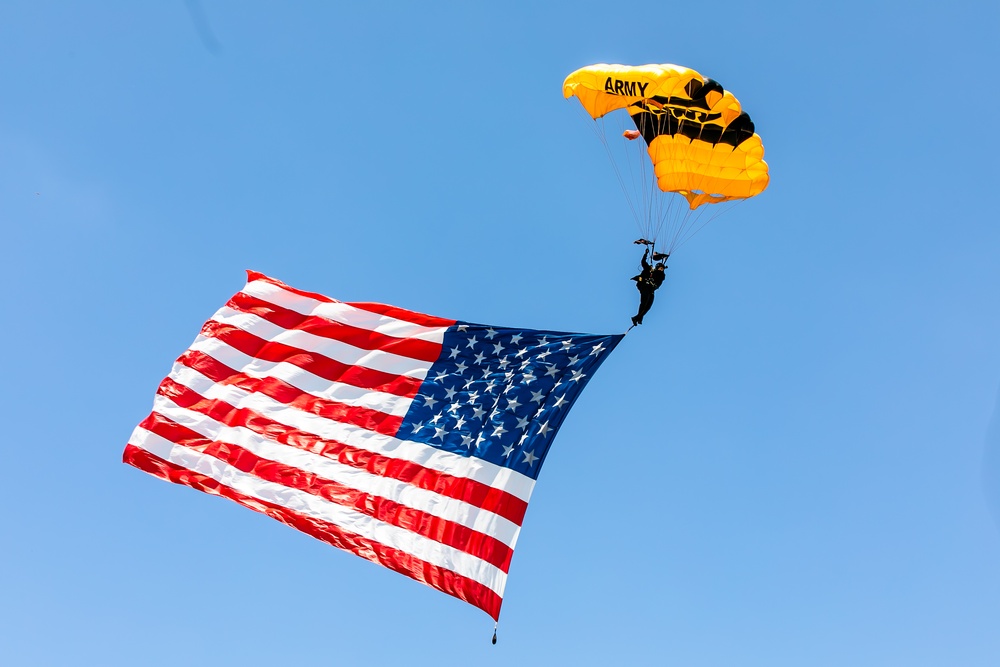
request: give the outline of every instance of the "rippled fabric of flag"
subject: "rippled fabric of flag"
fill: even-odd
[[[123,461],[164,479],[236,501],[324,541],[473,604],[497,620],[513,552],[533,487],[556,433],[583,387],[622,337],[517,329],[460,322],[375,303],[343,303],[250,271],[246,286],[209,320],[157,389],[152,413],[132,432]]]

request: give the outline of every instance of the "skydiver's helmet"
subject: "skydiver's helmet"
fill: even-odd
[[[666,267],[665,263],[661,261],[655,265],[654,270],[655,271],[663,272],[664,271]]]

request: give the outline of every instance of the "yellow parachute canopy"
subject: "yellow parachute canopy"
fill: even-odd
[[[703,204],[743,199],[757,195],[767,187],[769,179],[762,141],[748,115],[742,111],[739,101],[714,80],[705,78],[695,70],[670,64],[635,66],[596,64],[575,71],[566,78],[563,88],[565,98],[575,96],[594,120],[616,110],[626,108],[638,131],[625,132],[626,139],[641,136],[646,142],[660,191],[682,194],[692,211]]]

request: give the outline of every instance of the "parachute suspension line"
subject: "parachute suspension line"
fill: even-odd
[[[675,234],[676,222],[674,208],[678,195],[670,192],[664,192],[659,189],[657,179],[653,176],[653,202],[650,207],[657,239],[660,250],[669,253],[672,249],[672,238]]]
[[[660,242],[664,222],[663,209],[664,193],[659,189],[656,172],[649,155],[649,149],[644,140],[642,144],[637,146],[638,162],[642,165],[643,173],[643,183],[646,190],[647,202],[646,209],[650,234],[649,238],[656,243]]]
[[[653,216],[656,232],[656,239],[661,251],[669,248],[669,237],[670,227],[667,223],[669,219],[667,215],[669,211],[669,197],[660,191],[654,174],[652,180],[656,190],[652,193],[654,205],[650,207],[652,218]]]
[[[706,226],[723,214],[731,211],[733,207],[744,199],[737,199],[710,205],[714,213],[703,220],[705,205],[699,206],[694,216],[687,215],[684,223],[685,231],[677,240],[677,247],[681,246],[691,239]],[[708,174],[700,173],[692,189],[696,192],[704,192],[708,194],[717,194],[705,191],[704,184]]]
[[[678,229],[674,241],[678,247],[684,243],[689,238],[687,235],[692,228],[698,226],[700,220],[704,215],[704,208],[700,206],[692,212],[688,203],[682,223]],[[706,174],[703,172],[696,175],[696,180],[690,184],[690,188],[689,192],[698,193],[703,192],[703,187]],[[690,144],[694,143],[694,139],[689,139]],[[680,126],[677,131],[680,132]]]
[[[696,210],[691,210],[686,198],[678,193],[671,200],[671,207],[675,204],[684,211],[675,213],[672,217],[672,222],[669,237],[669,247],[671,252],[683,245],[690,238],[689,233],[692,228],[698,225],[700,220],[704,215],[704,210],[700,205]],[[689,183],[688,192],[700,193],[702,189],[706,175],[702,173],[696,175],[697,180]],[[694,141],[689,139],[690,144]]]
[[[723,204],[718,204],[714,205],[712,214],[699,224],[699,219],[695,220],[691,230],[683,237],[677,245],[678,248],[693,238],[698,233],[717,218],[729,212],[737,205],[746,200],[741,198],[738,200],[732,200]],[[698,217],[705,217],[700,215]]]
[[[666,243],[670,253],[676,249],[678,236],[681,229],[683,229],[686,218],[689,214],[689,212],[678,212],[671,219],[670,231]],[[682,197],[678,194],[673,196],[679,199]]]
[[[678,194],[674,193],[670,193],[663,196],[667,201],[667,208],[664,217],[668,229],[667,236],[669,239],[666,246],[667,252],[672,252],[675,248],[676,235],[678,227],[682,225],[682,213],[675,211],[675,207],[682,207],[681,201],[682,197]]]
[[[616,160],[610,146],[606,135],[604,118],[593,119],[581,105],[579,109],[588,125],[604,147],[612,166],[620,186],[635,219],[638,225],[640,218],[636,210],[628,189],[626,186]]]
[[[674,241],[678,248],[685,243],[720,214],[722,210],[717,208],[717,204],[712,206],[715,213],[703,221],[705,204],[701,204],[695,211],[687,210]],[[708,194],[716,194],[705,191],[705,182],[707,175],[704,170],[700,173],[695,173],[696,177],[690,184],[690,192],[697,194],[703,193]],[[694,140],[690,138],[689,142],[693,144]]]
[[[662,200],[663,194],[659,191],[655,178],[654,168],[650,161],[645,141],[623,139],[628,121],[632,118],[626,113],[611,113],[596,119],[600,124],[594,126],[595,133],[604,146],[633,216],[640,237],[657,241],[662,223],[661,217],[657,215],[656,204]]]
[[[622,142],[623,161],[627,165],[631,182],[631,192],[638,205],[637,226],[641,237],[656,242],[656,230],[651,217],[652,192],[649,173],[650,166],[644,152],[645,141],[639,143],[637,139],[629,140],[624,137],[626,129],[626,118],[631,118],[626,114],[615,114],[618,126],[616,133],[616,140]]]
[[[638,165],[639,173],[638,177],[639,183],[637,190],[641,190],[642,198],[642,206],[641,211],[644,215],[642,230],[642,237],[653,241],[655,250],[655,244],[659,242],[663,224],[662,211],[663,194],[659,190],[654,166],[649,158],[649,149],[645,141],[647,127],[636,125],[643,140],[639,142],[639,137],[633,140],[628,141],[625,148],[634,151],[635,155],[629,157],[628,163]],[[622,133],[624,136],[624,116],[619,116],[622,120]],[[643,115],[641,123],[645,124],[647,120]]]
[[[604,148],[641,237],[654,241],[654,249],[668,254],[678,247],[678,238],[683,232],[691,212],[684,205],[679,194],[661,191],[649,151],[644,139],[626,140],[621,138],[631,117],[627,114],[612,113],[595,119],[591,117],[581,105],[578,109],[585,121]],[[611,143],[620,140],[624,145]],[[645,128],[639,127],[640,132]]]
[[[688,233],[691,228],[697,225],[699,220],[703,217],[705,208],[700,207],[694,210],[690,209],[687,199],[678,194],[678,200],[683,200],[683,203],[678,201],[679,206],[683,208],[683,214],[678,215],[678,223],[675,228],[671,243],[674,248],[680,247],[685,241]]]
[[[654,245],[658,240],[659,228],[654,217],[655,188],[654,175],[650,173],[652,166],[646,155],[647,151],[644,140],[639,144],[638,139],[628,142],[633,145],[627,147],[637,154],[629,162],[639,165],[639,186],[641,190],[643,204],[642,211],[645,217],[644,222],[644,232],[643,237],[653,241]]]
[[[609,142],[605,128],[604,135],[605,147],[618,175],[622,190],[628,203],[641,236],[646,233],[646,226],[643,220],[643,204],[636,187],[636,178],[631,160],[626,155],[621,159],[627,169],[628,182],[622,174],[622,168],[619,164],[619,159]],[[602,127],[606,127],[606,120],[602,118]]]
[[[700,209],[687,216],[691,220],[689,225],[686,221],[684,232],[679,234],[676,242],[677,248],[683,245],[701,230],[718,215],[717,213],[710,216],[706,220],[702,220],[705,216],[703,210]]]
[[[651,202],[649,209],[652,220],[650,224],[654,226],[653,235],[658,242],[664,237],[664,226],[668,235],[670,231],[671,208],[673,201],[673,196],[669,193],[665,193],[660,189],[656,170],[652,160],[651,148],[644,145],[640,161],[650,170],[648,180],[650,191]],[[660,249],[669,252],[669,245]],[[644,117],[644,122],[650,122]]]

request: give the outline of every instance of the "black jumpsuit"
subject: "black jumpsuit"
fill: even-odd
[[[654,300],[654,294],[663,282],[665,275],[665,264],[661,270],[658,265],[656,270],[647,262],[648,254],[648,248],[641,259],[642,272],[633,278],[640,293],[640,302],[637,314],[632,317],[633,326],[642,324],[644,315],[650,310]]]

